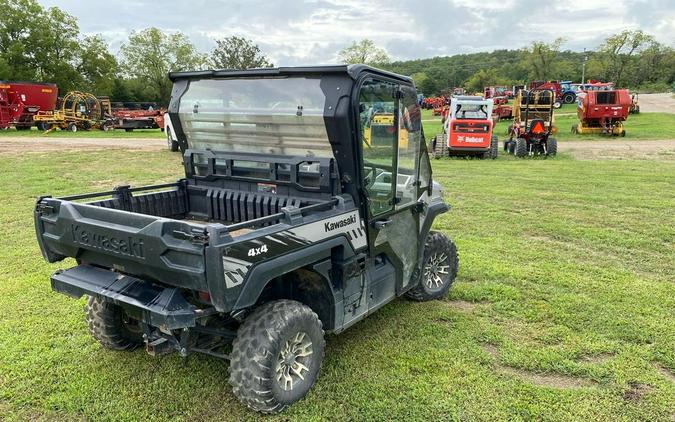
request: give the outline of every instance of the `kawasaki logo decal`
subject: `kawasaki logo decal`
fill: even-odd
[[[71,231],[74,243],[93,249],[98,249],[110,253],[138,258],[145,259],[143,246],[143,240],[129,236],[121,237],[109,236],[94,232],[88,229],[84,229],[79,226],[74,224]]]
[[[329,232],[337,229],[346,227],[353,224],[356,224],[356,218],[354,214],[348,217],[337,221],[331,222],[324,222],[324,228],[325,232]]]

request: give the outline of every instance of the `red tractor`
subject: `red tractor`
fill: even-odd
[[[13,125],[18,130],[29,130],[34,124],[33,116],[39,111],[50,111],[55,109],[57,100],[58,90],[56,84],[44,83],[18,82],[10,82],[0,81],[0,129],[5,129]]]
[[[577,113],[580,122],[572,126],[571,131],[575,134],[581,134],[594,133],[618,136],[625,136],[626,132],[623,126],[623,122],[627,119],[631,108],[632,100],[628,90],[624,89],[611,90],[589,91],[579,93]]]
[[[431,140],[429,148],[435,158],[450,156],[477,156],[481,158],[497,158],[498,152],[498,139],[493,133],[493,126],[492,115],[493,101],[479,96],[457,96],[452,98],[448,114],[444,119],[443,132]]]
[[[550,156],[557,154],[557,140],[551,136],[556,133],[553,115],[554,111],[555,93],[550,90],[531,90],[529,91],[520,91],[513,104],[513,123],[509,128],[509,139],[504,142],[504,151],[513,154],[518,157],[537,155]]]

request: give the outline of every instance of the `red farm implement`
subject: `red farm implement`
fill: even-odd
[[[625,136],[626,131],[623,126],[623,122],[627,119],[631,108],[632,100],[628,90],[624,89],[579,92],[579,98],[577,112],[579,123],[572,126],[571,131],[575,134],[588,134],[590,133],[619,136]]]
[[[508,98],[504,96],[500,96],[498,97],[493,97],[492,100],[493,101],[492,118],[495,123],[503,119],[508,119],[512,117],[512,107],[508,103]]]
[[[159,129],[164,130],[164,114],[165,110],[158,108],[155,103],[113,103],[112,114],[114,121],[114,127],[120,129],[130,132],[136,129]]]
[[[13,125],[19,130],[28,130],[34,125],[33,116],[39,111],[50,111],[54,109],[56,105],[58,90],[56,84],[44,83],[22,82],[10,82],[0,81],[0,129],[5,129]]]

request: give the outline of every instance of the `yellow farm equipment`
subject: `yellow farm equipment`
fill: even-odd
[[[370,120],[364,131],[364,142],[371,147],[377,146],[390,145],[391,140],[395,130],[393,113],[375,113]],[[398,142],[399,148],[407,149],[408,145],[408,133],[406,129],[402,127],[399,131],[399,138]]]
[[[71,91],[66,94],[60,102],[60,106],[56,110],[50,111],[40,111],[32,117],[39,128],[47,132],[51,131],[58,128],[75,132],[79,130],[100,129],[106,131],[114,129],[112,117],[111,106],[109,99],[105,97],[98,98],[92,94],[78,91]]]

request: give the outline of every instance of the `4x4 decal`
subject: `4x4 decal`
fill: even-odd
[[[247,255],[250,257],[254,257],[268,252],[268,248],[266,244],[261,245],[263,246],[251,248],[249,249]]]

